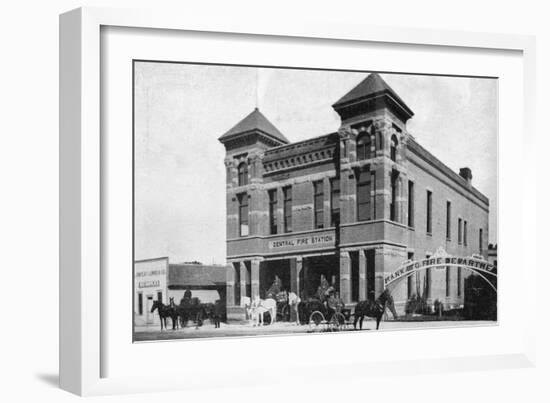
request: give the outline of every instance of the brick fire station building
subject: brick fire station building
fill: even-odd
[[[226,294],[229,319],[243,316],[240,300],[244,296],[263,296],[278,275],[284,288],[305,297],[313,296],[319,286],[321,274],[337,288],[346,303],[376,298],[384,288],[384,277],[394,271],[405,261],[426,258],[440,248],[453,255],[466,256],[477,254],[487,257],[489,199],[473,187],[470,168],[462,168],[457,174],[421,146],[407,131],[406,124],[414,113],[378,74],[372,73],[332,106],[342,119],[339,131],[292,144],[257,108],[218,139],[226,148],[227,200],[227,257],[229,264],[227,273]],[[403,312],[407,299],[421,294],[432,304],[437,298],[447,309],[463,305],[464,278],[470,274],[455,267],[443,267],[414,274],[398,284],[392,292],[398,312]],[[441,141],[445,138],[443,127]]]

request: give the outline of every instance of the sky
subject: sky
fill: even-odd
[[[345,72],[145,62],[136,62],[135,70],[135,259],[169,256],[171,262],[197,261],[224,264],[226,255],[225,236],[225,149],[217,139],[257,107],[292,143],[339,130],[340,118],[330,106],[367,76],[369,72]],[[408,132],[424,147],[457,173],[460,167],[469,166],[473,171],[473,186],[490,198],[489,243],[496,243],[498,100],[498,81],[494,79],[392,74],[380,75],[416,114],[407,123]]]

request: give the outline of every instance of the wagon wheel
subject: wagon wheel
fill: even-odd
[[[324,315],[319,311],[315,311],[310,315],[309,320],[309,327],[311,331],[322,331],[326,322]]]
[[[344,330],[346,325],[346,321],[345,317],[342,313],[338,312],[337,312],[332,315],[332,316],[329,323],[329,326],[331,330],[336,331]]]

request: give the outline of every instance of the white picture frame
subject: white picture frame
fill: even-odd
[[[391,44],[477,49],[477,51],[502,50],[521,52],[523,71],[523,153],[520,159],[527,161],[534,149],[535,39],[530,36],[382,27],[291,18],[286,21],[270,21],[268,17],[260,18],[209,19],[166,11],[81,8],[61,15],[60,23],[60,384],[62,388],[80,395],[88,395],[171,390],[202,387],[206,384],[199,376],[187,377],[181,372],[155,377],[121,376],[106,376],[102,357],[109,354],[101,327],[105,307],[101,305],[103,251],[101,203],[103,185],[101,130],[101,28],[108,26],[220,33],[292,38],[326,39]],[[532,309],[520,326],[525,338],[520,347],[501,354],[390,360],[375,364],[359,360],[326,363],[344,371],[349,370],[360,376],[466,370],[525,367],[535,365],[535,313]],[[517,278],[518,285],[526,284],[537,275],[534,254],[526,253],[532,249],[527,233],[535,233],[536,212],[533,201],[523,192],[519,227],[522,239],[514,253],[522,255],[521,276]],[[209,379],[210,386],[241,385],[272,381],[268,375],[247,381],[237,376],[213,375],[215,380]],[[535,187],[535,175],[522,177],[522,188]],[[287,361],[285,365],[301,369],[304,365],[295,358]],[[533,304],[537,295],[530,293],[522,303]],[[507,241],[499,238],[500,252]],[[499,259],[513,258],[505,251]],[[269,343],[278,343],[274,338]]]

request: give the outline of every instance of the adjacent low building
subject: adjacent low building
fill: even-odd
[[[134,261],[134,325],[139,326],[160,325],[160,320],[157,312],[151,312],[154,301],[158,300],[166,304],[167,302],[167,279],[169,263],[168,262],[168,257],[160,257],[157,258]]]
[[[487,258],[489,201],[472,183],[473,175],[467,166],[456,173],[420,145],[407,131],[406,124],[414,113],[378,74],[371,74],[332,106],[342,119],[339,131],[292,144],[257,108],[218,139],[226,148],[227,258],[228,263],[226,299],[230,318],[238,319],[244,316],[241,302],[243,297],[263,296],[277,276],[285,288],[306,298],[314,295],[323,276],[337,288],[346,303],[377,298],[384,288],[384,278],[407,260],[423,259],[441,248],[453,255],[466,256],[477,254]],[[447,308],[460,307],[463,302],[465,273],[459,268],[441,267],[416,274],[397,284],[392,291],[398,310],[404,311],[407,300],[421,294],[431,305],[438,299]]]
[[[201,303],[213,303],[219,300],[226,301],[226,277],[227,267],[223,265],[205,265],[199,262],[170,264],[168,256],[150,259],[138,260],[134,262],[134,325],[139,326],[160,326],[160,320],[157,311],[151,312],[154,302],[158,300],[166,305],[170,303],[170,298],[174,298],[174,303],[179,304],[185,292],[190,291],[193,298],[199,298]]]
[[[176,304],[179,304],[185,292],[189,290],[193,297],[197,297],[203,303],[213,303],[219,300],[225,301],[226,297],[226,275],[227,267],[223,265],[204,265],[198,262],[191,263],[169,264],[168,279],[168,293],[169,297],[173,297]]]

